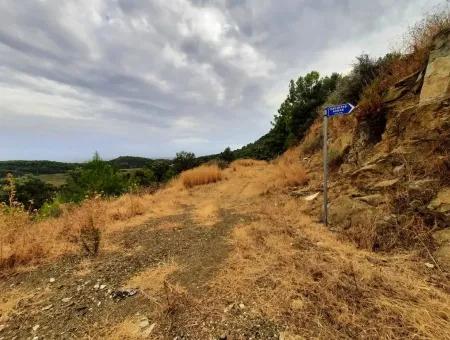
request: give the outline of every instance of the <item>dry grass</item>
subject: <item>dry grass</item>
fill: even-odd
[[[262,160],[248,159],[240,159],[233,161],[230,165],[230,167],[235,171],[242,167],[251,167],[265,165],[267,164],[267,162]]]
[[[399,56],[395,58],[391,61],[374,81],[365,88],[362,94],[360,102],[358,104],[357,115],[358,119],[363,119],[372,115],[377,115],[383,108],[382,98],[384,93],[388,88],[407,76],[419,71],[424,68],[427,62],[429,54],[433,45],[434,38],[441,32],[450,30],[450,17],[448,11],[444,10],[443,11],[431,14],[415,25],[411,27],[405,38],[404,47],[404,51],[397,51]]]
[[[298,151],[295,149],[291,149],[286,151],[283,155],[274,161],[273,164],[275,171],[273,181],[274,185],[278,187],[288,187],[304,185],[308,182],[308,177],[306,171],[304,167],[301,163],[299,157]]]
[[[123,225],[125,220],[131,220],[142,215],[145,211],[150,209],[151,195],[137,195],[127,194],[117,199],[103,199],[98,197],[85,201],[80,205],[66,204],[60,217],[43,220],[35,220],[30,213],[17,206],[12,208],[7,206],[0,207],[0,271],[13,269],[19,266],[30,264],[38,264],[50,259],[69,252],[77,252],[80,248],[80,230],[84,227],[98,228],[101,234],[100,247],[104,250],[114,248],[108,241],[107,234],[115,229],[115,222]]]
[[[449,315],[450,311],[450,298],[443,291],[429,284],[423,276],[416,271],[417,263],[407,257],[391,255],[387,257],[356,249],[351,245],[340,241],[326,229],[297,214],[299,203],[287,197],[278,197],[273,201],[267,200],[258,204],[260,220],[239,226],[234,230],[232,240],[235,251],[220,274],[211,285],[213,289],[212,297],[202,303],[209,306],[211,314],[218,313],[232,301],[243,302],[250,310],[281,325],[293,336],[324,339],[337,338],[369,338],[376,339],[411,338],[425,338],[429,339],[448,338],[450,331]]]
[[[149,268],[146,270],[137,274],[128,281],[125,286],[128,287],[135,287],[153,296],[162,291],[164,287],[164,282],[167,280],[168,276],[176,271],[180,270],[180,266],[175,262],[172,259],[155,267]]]
[[[208,184],[217,182],[222,180],[223,176],[222,171],[217,165],[205,165],[186,171],[180,174],[180,179],[182,183],[185,188],[190,188],[195,186]]]

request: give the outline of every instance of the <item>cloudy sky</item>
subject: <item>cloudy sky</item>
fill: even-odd
[[[324,74],[347,71],[355,56],[364,51],[378,57],[397,45],[407,28],[446,0],[162,0],[0,0],[0,159],[43,159],[77,161],[87,159],[97,149],[105,159],[123,155],[136,155],[154,157],[172,157],[179,150],[192,151],[199,155],[219,152],[228,146],[235,148],[255,140],[270,128],[270,121],[286,93],[289,80],[314,69]]]

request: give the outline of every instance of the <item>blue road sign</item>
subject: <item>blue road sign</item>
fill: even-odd
[[[327,118],[328,117],[334,116],[337,115],[343,115],[350,114],[353,110],[355,108],[352,104],[348,103],[344,103],[346,104],[334,105],[336,106],[327,107],[325,110]]]

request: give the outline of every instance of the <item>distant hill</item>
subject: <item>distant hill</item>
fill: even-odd
[[[15,176],[19,176],[27,174],[32,174],[36,175],[47,174],[63,173],[73,169],[82,164],[78,163],[69,163],[52,161],[44,160],[34,160],[30,161],[26,160],[13,160],[9,161],[0,161],[0,177],[4,177],[7,173],[11,173]]]
[[[148,164],[148,163],[152,161],[152,159],[143,157],[129,156],[121,156],[109,161],[111,164],[120,169],[124,169],[141,168]]]

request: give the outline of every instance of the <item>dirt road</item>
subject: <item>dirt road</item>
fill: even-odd
[[[201,339],[400,338],[450,338],[450,302],[445,277],[434,268],[423,266],[424,259],[414,252],[379,254],[359,249],[317,223],[299,210],[308,210],[307,202],[290,195],[287,190],[273,186],[268,178],[270,167],[261,163],[246,168],[226,170],[226,178],[221,182],[188,190],[175,188],[156,194],[155,209],[144,216],[146,221],[108,234],[108,242],[116,247],[102,250],[95,259],[72,253],[44,266],[23,270],[0,281],[0,339],[49,339],[96,338],[132,339],[136,338]],[[169,210],[158,209],[157,204],[172,206]]]

